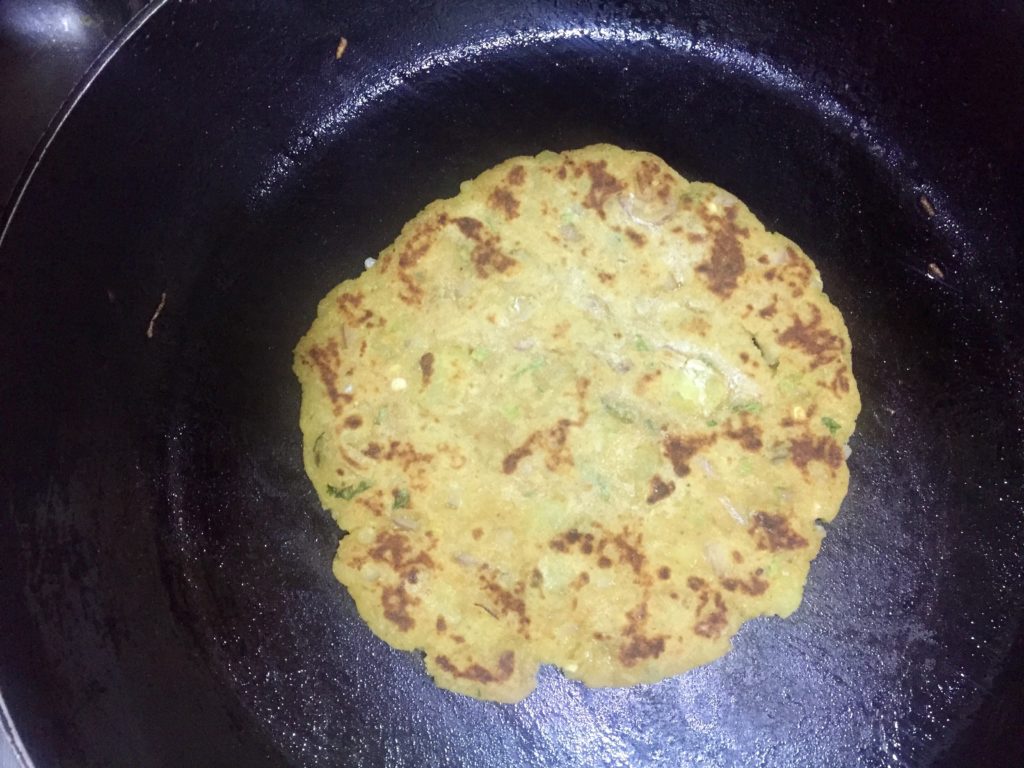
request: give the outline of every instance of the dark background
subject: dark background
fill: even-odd
[[[985,551],[971,547],[972,534],[982,541],[990,533],[975,522],[982,517],[975,512],[997,497],[1006,509],[1021,509],[1014,505],[1021,488],[988,485],[977,489],[961,482],[965,466],[975,471],[979,477],[995,477],[999,466],[1016,465],[1018,440],[998,443],[1002,423],[981,423],[974,417],[991,413],[991,399],[1013,389],[984,366],[990,360],[1000,360],[997,348],[1009,339],[990,338],[991,348],[970,349],[963,343],[964,335],[956,332],[986,328],[985,323],[962,312],[976,305],[975,299],[984,292],[988,296],[987,311],[1004,320],[1019,315],[1020,261],[1001,260],[1004,281],[993,281],[990,291],[980,284],[983,276],[994,276],[998,269],[984,261],[996,249],[981,249],[981,253],[956,253],[957,232],[939,232],[943,221],[1005,220],[1006,213],[1020,213],[1019,199],[1001,210],[968,211],[962,204],[956,218],[941,216],[935,228],[924,226],[921,212],[914,210],[916,196],[929,190],[885,185],[893,180],[877,169],[888,162],[885,145],[875,147],[858,129],[850,132],[849,139],[836,139],[831,145],[835,163],[801,166],[795,159],[813,153],[794,142],[792,156],[783,167],[807,169],[807,175],[783,179],[792,187],[775,192],[779,200],[796,200],[794,192],[829,178],[843,178],[853,183],[840,199],[808,202],[807,210],[831,212],[833,219],[806,216],[801,220],[802,211],[791,211],[774,201],[772,195],[754,193],[758,187],[740,173],[748,163],[741,157],[716,169],[682,165],[682,170],[712,176],[769,215],[765,221],[798,235],[798,242],[826,243],[824,232],[841,229],[832,225],[843,221],[851,206],[863,205],[865,220],[890,225],[894,232],[908,232],[907,237],[921,238],[915,248],[893,249],[892,252],[909,253],[905,261],[882,264],[883,279],[868,273],[865,261],[846,266],[863,279],[861,284],[873,286],[873,291],[866,289],[860,299],[877,312],[857,311],[851,295],[834,294],[858,334],[858,355],[866,375],[862,382],[874,405],[873,421],[865,413],[860,433],[864,449],[855,453],[859,476],[891,478],[889,485],[865,482],[851,494],[850,506],[866,510],[899,507],[906,515],[893,518],[900,526],[888,530],[868,525],[871,518],[845,515],[826,541],[830,551],[861,542],[860,559],[844,570],[842,559],[830,559],[827,550],[818,565],[819,580],[809,589],[805,615],[809,620],[799,632],[811,632],[810,638],[799,636],[795,623],[770,634],[781,639],[796,638],[804,653],[797,666],[775,669],[783,697],[806,695],[809,684],[828,694],[847,687],[875,693],[859,703],[860,710],[850,710],[850,717],[873,727],[882,721],[881,714],[900,713],[910,696],[921,703],[917,710],[922,716],[917,722],[894,721],[895,734],[884,735],[893,743],[929,749],[923,739],[941,733],[944,722],[951,733],[965,726],[964,722],[946,722],[947,712],[957,711],[953,705],[962,692],[949,686],[950,669],[962,670],[958,684],[962,689],[981,690],[989,694],[979,711],[966,724],[965,738],[960,741],[962,748],[948,760],[948,765],[969,765],[975,757],[967,745],[977,742],[998,743],[1003,736],[1001,764],[1014,764],[1012,755],[1022,755],[1020,733],[1014,728],[1021,708],[1021,664],[1011,664],[994,680],[970,672],[985,667],[985,654],[1004,654],[1013,659],[1022,652],[1020,640],[1010,652],[992,640],[998,637],[1001,643],[1009,636],[1004,617],[989,613],[990,625],[951,627],[949,622],[972,613],[973,606],[956,604],[973,596],[965,582],[978,579],[998,560],[984,558]],[[1008,77],[1005,84],[993,81],[1020,65],[1021,39],[1012,30],[1022,30],[1020,6],[1003,6],[1001,37],[983,52],[971,51],[979,39],[970,37],[970,24],[991,25],[995,8],[987,4],[973,16],[965,12],[960,18],[964,29],[938,29],[934,20],[951,8],[926,7],[921,2],[886,11],[881,3],[867,4],[893,18],[887,39],[848,40],[851,48],[862,58],[871,58],[879,69],[896,65],[890,56],[891,49],[905,45],[922,51],[921,65],[906,70],[892,80],[929,81],[934,84],[920,105],[891,98],[889,116],[894,131],[919,132],[919,140],[927,131],[914,123],[918,106],[934,119],[958,122],[966,143],[1004,142],[1009,148],[1000,153],[1021,171],[1020,122],[1000,119],[1021,110],[1021,80]],[[354,674],[351,680],[341,671],[337,679],[324,681],[324,677],[300,667],[301,658],[281,670],[261,666],[268,658],[290,660],[292,648],[301,648],[312,636],[297,631],[275,635],[273,653],[257,655],[256,641],[244,633],[244,620],[260,612],[240,605],[237,614],[223,615],[224,606],[231,607],[233,595],[261,594],[249,584],[243,584],[234,593],[199,593],[190,609],[206,621],[196,621],[196,627],[213,627],[219,633],[215,639],[222,643],[210,651],[234,662],[240,659],[251,666],[229,668],[241,699],[260,709],[250,719],[264,723],[284,750],[309,758],[321,744],[339,744],[333,734],[314,734],[309,743],[298,743],[294,731],[301,726],[322,721],[317,717],[307,717],[320,711],[312,706],[330,700],[334,689],[351,691],[354,702],[370,701],[382,711],[357,709],[365,714],[366,726],[361,731],[368,743],[375,738],[369,725],[389,721],[410,733],[432,733],[440,745],[449,726],[483,750],[480,754],[491,754],[485,738],[479,735],[503,724],[494,719],[475,722],[481,728],[468,734],[463,718],[472,709],[460,700],[446,710],[449,703],[430,688],[418,692],[424,704],[421,712],[411,714],[400,706],[394,713],[389,702],[395,697],[381,697],[359,687],[376,678]],[[0,1],[0,201],[8,196],[37,139],[76,81],[105,43],[138,10],[139,3],[59,4]],[[244,277],[224,277],[225,271],[215,275],[208,292],[213,298],[204,298],[204,291],[194,290],[190,304],[184,304],[188,294],[184,277],[180,280],[161,326],[158,349],[166,349],[168,359],[183,360],[187,365],[170,386],[197,393],[208,383],[196,373],[210,370],[207,359],[220,359],[216,353],[230,351],[240,370],[247,374],[262,373],[263,369],[255,365],[269,362],[254,353],[255,346],[221,350],[215,345],[227,343],[214,333],[228,320],[236,341],[257,319],[241,313],[238,317],[229,317],[224,307],[231,306],[214,300],[230,296],[240,287],[266,300],[260,292],[266,283]],[[456,65],[454,82],[444,81],[442,73],[435,82],[427,72],[421,83],[409,85],[392,106],[387,100],[371,116],[380,130],[352,129],[356,140],[362,135],[371,150],[383,134],[389,147],[424,144],[420,162],[404,165],[403,170],[412,174],[409,186],[435,189],[435,181],[429,176],[438,165],[446,165],[426,152],[436,146],[450,146],[451,154],[442,158],[450,165],[453,158],[466,156],[465,144],[447,137],[451,128],[445,115],[430,107],[436,103],[424,97],[427,95],[457,91],[461,84],[474,97],[485,90],[473,78],[481,76],[470,66],[462,73]],[[172,468],[196,457],[218,459],[223,463],[241,455],[253,465],[239,465],[230,481],[248,481],[246,488],[251,497],[255,483],[257,492],[269,498],[279,488],[289,488],[288,498],[294,498],[286,476],[269,476],[256,471],[265,467],[278,468],[287,464],[277,457],[258,453],[265,424],[250,415],[250,420],[226,420],[228,424],[249,423],[248,432],[230,436],[243,442],[218,455],[217,451],[225,446],[214,440],[203,444],[203,432],[195,428],[198,416],[217,426],[220,424],[215,401],[194,403],[180,434],[170,435],[168,458]],[[335,189],[335,176],[326,170],[327,179],[290,178],[287,169],[302,157],[302,150],[317,132],[297,136],[296,144],[276,148],[283,174],[269,178],[270,196],[294,191],[297,200],[324,199],[323,222],[312,222],[306,240],[323,230],[326,241],[337,241],[337,220],[357,220],[358,217],[336,215],[330,208],[346,211],[351,201]],[[255,205],[252,213],[247,210],[226,210],[248,226],[242,229],[254,232],[253,242],[204,241],[195,246],[197,264],[206,264],[200,257],[212,252],[221,256],[210,268],[245,263],[241,257],[256,249],[245,246],[265,247],[266,240],[255,236],[267,232],[273,233],[275,225],[283,233],[280,241],[293,245],[293,235],[285,225],[291,220],[286,200],[276,215],[273,208]],[[119,85],[131,82],[131,57],[122,57],[120,67],[113,67],[99,93],[92,93],[92,112],[85,110],[77,115],[78,126],[86,131],[64,138],[64,143],[73,142],[75,135],[83,147],[101,146],[105,129],[97,118],[107,113],[99,107],[118,104]],[[139,275],[128,275],[146,289],[105,326],[86,329],[90,342],[99,346],[108,338],[105,334],[131,327],[130,338],[126,345],[147,343],[141,340],[141,324],[148,318],[163,286]],[[825,651],[830,646],[828,630],[835,625],[827,612],[827,595],[844,594],[851,609],[847,616],[849,626],[859,632],[853,646],[868,654],[878,646],[878,658],[849,658],[836,665],[825,664],[830,657]],[[397,682],[408,687],[423,684],[422,675],[410,666],[407,659],[381,650],[380,646],[362,638],[354,645],[367,650],[361,664],[370,669],[385,670],[377,683]],[[969,151],[955,157],[925,151],[929,145],[925,139],[915,160],[920,166],[902,170],[917,179],[930,176],[955,179],[959,170],[976,172],[979,164]],[[187,518],[174,533],[180,539],[183,558],[194,558],[197,571],[182,570],[204,585],[227,587],[219,571],[198,571],[212,553],[190,548],[213,538],[209,529],[196,534],[188,527],[205,521]],[[298,39],[319,51],[321,46],[333,45],[332,35],[344,24],[345,30],[356,27],[352,19],[336,19],[333,10],[323,10],[324,22],[315,29],[288,29],[289,15],[281,12],[284,39]],[[977,362],[981,378],[991,386],[978,390],[974,400],[947,397],[949,390],[944,384],[958,353],[965,362]],[[267,104],[286,104],[295,95],[286,90],[289,79],[314,78],[301,67],[322,67],[327,82],[334,74],[329,55],[324,62],[305,50],[306,58],[284,59],[294,66],[281,72],[280,91],[267,86]],[[940,629],[946,638],[966,639],[957,653],[968,655],[950,661],[923,651],[935,644],[926,631],[896,637],[902,650],[897,656],[883,642],[886,633],[911,628]],[[164,754],[169,765],[174,732],[170,727],[163,736],[165,740],[150,745],[130,741],[116,744],[117,735],[105,732],[100,726],[92,734],[77,737],[120,749],[122,755],[134,751],[140,754]],[[949,78],[973,77],[946,63],[961,58],[969,63],[984,60],[978,71],[990,76],[988,79],[977,77],[978,88],[969,106],[948,98]],[[401,198],[396,190],[402,187],[376,182],[381,194],[392,196],[379,201],[370,210],[387,209],[388,222],[373,229],[383,238],[416,209],[404,210],[401,206],[416,206],[417,202]],[[135,692],[134,709],[121,707],[118,711],[125,717],[122,737],[135,733],[133,716],[142,721],[157,712],[168,696],[162,691]],[[75,724],[85,732],[90,722],[102,723],[103,702],[113,702],[120,691],[82,689],[77,692],[80,702],[89,702],[76,713]],[[758,14],[734,15],[731,28],[758,40],[769,53],[777,53],[771,49],[771,19],[763,19]],[[330,249],[309,248],[318,255],[296,263],[316,266],[317,274],[301,274],[310,286],[332,285],[332,279],[348,275],[337,275]],[[502,101],[525,98],[511,84],[507,95],[497,91],[506,87],[502,74],[519,72],[514,50],[506,62],[498,57],[493,81],[483,83],[496,93],[493,114],[499,114]],[[221,538],[253,555],[265,542],[280,542],[282,529],[268,526],[266,530],[257,530],[250,541],[225,526]],[[222,94],[208,84],[201,67],[185,68],[175,76],[190,87],[188,93],[206,94],[207,99],[219,105]],[[769,701],[763,708],[756,699],[746,702],[702,702],[693,709],[718,708],[736,712],[749,719],[754,712],[770,718],[775,714]],[[763,646],[756,643],[759,630],[752,628],[745,635],[736,654],[722,668],[727,674],[746,675],[751,667],[742,663],[743,653],[748,655]],[[1013,608],[1020,615],[1020,594],[1010,590],[1017,573],[1007,567],[1004,582],[987,582],[992,589],[1001,584],[1005,595],[993,595],[989,605]],[[97,575],[94,553],[85,549],[78,552],[82,565],[77,572],[59,573],[69,584],[80,584]],[[499,143],[500,146],[479,148],[481,168],[501,158],[486,153],[505,151],[505,141],[523,141],[522,151],[530,149],[529,138],[510,129]],[[739,146],[752,156],[760,145],[756,141],[736,141],[735,126],[724,119],[716,126],[723,146]],[[356,634],[364,630],[355,622],[352,626],[321,621],[319,616],[291,617],[291,622],[279,622],[284,627],[342,627],[349,634]],[[224,32],[239,50],[246,50],[245,42],[274,44],[275,41],[262,39],[260,31],[239,26]],[[239,383],[226,379],[216,381],[261,418],[266,417],[266,403],[245,399]],[[606,74],[602,67],[621,73],[622,69],[605,48],[582,49],[590,52],[592,70]],[[368,163],[351,167],[365,172],[364,178],[370,179],[370,172],[389,167],[389,158],[357,154],[358,142],[353,140],[353,158]],[[162,156],[150,157],[152,153],[141,142],[121,144],[128,147],[128,164],[134,159],[140,167],[165,161]],[[930,260],[937,260],[950,276],[948,284],[926,283],[919,273]],[[988,167],[987,177],[1005,182],[1004,192],[1021,189],[1019,176],[1015,176],[1012,169]],[[580,114],[568,114],[562,129],[566,144],[577,139],[576,124],[593,124],[581,107]],[[854,92],[843,98],[855,113],[879,102],[871,92]],[[137,199],[147,191],[118,188],[119,210],[143,209]],[[310,561],[302,537],[286,540],[283,555],[304,562]],[[196,14],[213,16],[202,4],[194,12],[174,9],[183,21],[191,20],[197,37],[212,25],[196,21]],[[412,100],[417,105],[416,130],[401,131],[401,108]],[[41,518],[40,525],[63,535],[58,515],[66,501],[58,496],[53,502],[53,518]],[[88,626],[86,622],[70,625],[69,633],[81,640],[80,631],[117,635],[117,627]],[[570,718],[558,707],[536,712],[538,722],[549,726]],[[815,124],[799,122],[801,112],[795,116],[799,130],[794,135],[803,137],[811,147],[819,138]],[[946,572],[963,575],[964,587],[950,583],[950,593],[939,594],[941,582],[935,574]],[[281,582],[276,573],[265,573],[253,566],[253,578],[266,578],[269,584],[297,590],[308,585]],[[291,270],[279,270],[275,292],[297,291]],[[617,711],[609,704],[611,697],[587,693],[588,698],[609,704],[608,714],[617,730],[629,730],[629,723],[616,721]],[[188,39],[180,29],[167,33],[167,40],[155,40],[153,45],[184,46]],[[183,359],[171,345],[198,338],[208,339],[207,345],[188,350]],[[944,498],[957,502],[949,507],[950,518],[932,516],[933,501]],[[841,268],[837,261],[821,260],[828,286],[839,285],[833,278]],[[85,465],[80,480],[90,486],[93,478],[108,470],[105,466]],[[68,670],[59,670],[66,676],[79,673],[84,680],[88,673],[73,655],[68,657]],[[193,316],[203,318],[198,330],[181,331],[185,318],[191,315],[181,307],[197,310]],[[153,64],[163,61],[156,53],[149,59],[142,43],[134,46],[140,65]],[[127,574],[134,563],[128,558],[119,572],[115,568],[104,572],[112,584]],[[280,698],[298,690],[313,690],[308,701],[282,703]],[[657,713],[653,696],[649,703],[643,694],[632,714]],[[876,232],[850,231],[868,244],[889,242]],[[272,354],[287,359],[287,342],[293,340],[300,329],[283,333],[283,343]],[[819,699],[820,706],[834,713],[841,712],[845,699]],[[966,200],[962,189],[945,187],[950,207]],[[471,174],[472,168],[449,168],[447,184]],[[762,114],[767,121],[779,116],[775,101],[767,100]],[[367,48],[356,45],[348,55],[354,69]],[[907,448],[924,448],[941,461],[930,463]],[[125,279],[126,286],[115,285],[119,301],[127,302],[131,280]],[[915,346],[920,339],[949,338],[933,348]],[[323,542],[312,542],[330,549],[333,526],[323,527]],[[567,690],[554,675],[542,679],[542,686]],[[856,38],[859,28],[836,23],[836,37],[842,39],[842,28]],[[109,422],[102,422],[108,433],[99,441],[101,449],[108,441],[113,449],[117,437],[109,434]],[[226,102],[245,115],[254,102],[251,98],[243,103]],[[208,56],[211,67],[221,59],[219,52],[207,54],[205,49],[189,56]],[[695,38],[717,30],[697,23],[693,30]],[[226,81],[245,81],[237,70],[222,73]],[[567,50],[563,52],[566,61],[579,62],[579,50]],[[250,131],[256,137],[273,133],[260,123]],[[57,561],[64,556],[64,549],[40,550]],[[800,58],[801,48],[789,52],[804,61],[814,61],[811,48]],[[119,486],[121,477],[104,477],[98,485]],[[130,522],[133,499],[126,500],[122,519]],[[222,190],[199,189],[201,198],[215,198]],[[93,225],[99,243],[109,233],[102,225]],[[813,83],[817,72],[798,70],[800,78]],[[1005,134],[991,131],[993,125],[1013,126],[1014,130]],[[211,728],[210,743],[224,744],[220,734]],[[870,254],[871,251],[836,247],[837,252]],[[623,82],[643,84],[639,76],[623,76]],[[960,302],[952,286],[963,286],[965,299]],[[829,23],[826,12],[807,24]],[[42,603],[41,610],[60,605],[55,598]],[[998,202],[1000,197],[1006,202],[1013,196],[997,194],[997,189],[989,196]],[[161,103],[139,111],[160,114]],[[200,227],[197,232],[208,238],[217,231]],[[323,587],[325,595],[338,586],[329,580]],[[77,535],[86,531],[72,526],[67,529],[69,535]],[[1009,547],[1007,540],[991,544],[992,549]],[[177,705],[199,707],[199,702],[183,702],[179,696]],[[543,708],[545,700],[538,697],[529,706]],[[748,103],[761,91],[752,89],[745,98]],[[106,213],[102,202],[95,203],[96,214]],[[881,740],[880,734],[865,732],[872,742]],[[505,717],[508,713],[488,710],[493,718]],[[66,148],[65,158],[75,158],[74,147]],[[221,479],[211,480],[210,488],[221,489]],[[141,115],[155,124],[150,128],[159,130],[156,117]],[[414,743],[399,741],[398,747],[413,749]],[[921,40],[920,30],[927,26],[930,37]],[[635,70],[642,70],[644,60],[632,61]],[[652,148],[659,148],[657,135],[649,138]],[[270,327],[284,327],[280,320],[266,323]],[[252,306],[239,302],[239,309],[250,312]],[[287,422],[290,433],[295,432],[290,413]],[[147,467],[137,468],[138,473],[150,477]],[[181,502],[180,510],[200,507]],[[176,501],[178,491],[162,495]],[[86,301],[76,295],[69,294],[67,300]],[[142,633],[132,624],[136,642]],[[104,259],[88,263],[95,270]],[[293,306],[296,302],[279,301],[282,307]],[[196,203],[196,211],[213,209]],[[96,443],[92,433],[80,437]],[[48,180],[46,174],[37,179],[44,186]],[[887,215],[897,216],[901,220],[888,222]],[[41,591],[43,597],[54,598],[54,593]],[[785,647],[779,658],[790,658]],[[673,142],[663,138],[663,144],[670,148]],[[182,492],[194,492],[196,489],[184,486]],[[924,664],[938,665],[938,673]],[[1004,418],[1015,418],[1012,408]],[[942,468],[949,468],[949,475],[942,476]],[[910,615],[911,621],[901,621],[904,614]],[[794,721],[779,726],[800,726]],[[901,473],[889,471],[911,466]],[[263,227],[251,226],[257,218]],[[335,167],[345,167],[336,157]],[[103,675],[94,675],[94,679],[107,680]],[[316,185],[322,182],[322,198]],[[309,183],[312,193],[300,185]],[[101,667],[103,659],[91,659]],[[297,705],[309,703],[309,711]],[[282,603],[303,608],[301,603]],[[116,178],[109,168],[101,170]],[[123,249],[126,253],[138,253],[138,250]],[[324,602],[311,600],[310,607]],[[428,704],[438,703],[439,707],[433,710]],[[225,116],[225,125],[235,124]],[[111,662],[111,671],[121,668]],[[123,603],[125,611],[134,607]],[[423,11],[429,4],[417,5]],[[192,243],[184,242],[186,252]],[[122,532],[126,536],[134,533],[128,530]],[[195,381],[186,378],[195,373]],[[857,579],[869,579],[863,585]],[[105,295],[96,294],[107,303]],[[73,605],[68,614],[74,616]]]

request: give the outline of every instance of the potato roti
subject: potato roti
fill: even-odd
[[[478,698],[514,703],[533,690],[538,666],[547,662],[591,686],[623,686],[661,680],[722,656],[743,621],[764,614],[789,615],[798,607],[811,561],[848,488],[847,445],[860,409],[847,331],[811,260],[791,240],[766,230],[741,202],[715,185],[687,181],[654,155],[596,144],[579,150],[513,158],[463,184],[457,196],[428,205],[360,277],[341,283],[320,302],[317,318],[295,351],[295,370],[302,384],[301,423],[305,467],[323,504],[343,531],[333,569],[373,632],[398,649],[424,651],[427,670],[439,686]]]

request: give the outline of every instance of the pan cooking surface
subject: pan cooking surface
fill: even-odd
[[[901,122],[907,94],[891,93],[885,47],[906,20],[877,17],[879,39],[860,42],[868,72],[825,56],[842,19],[797,42],[785,12],[768,21],[738,4],[689,15],[642,4],[622,9],[516,7],[494,15],[470,4],[406,9],[415,40],[370,14],[270,3],[244,22],[203,6],[166,6],[124,46],[71,114],[40,164],[0,247],[4,381],[2,462],[4,615],[24,631],[0,639],[0,686],[23,740],[40,765],[505,765],[826,766],[947,765],[972,744],[1001,747],[986,764],[1017,764],[1020,719],[990,702],[1007,695],[1022,612],[1021,373],[1008,330],[1023,319],[1018,264],[1008,256],[1021,236],[1000,217],[1006,170],[966,161],[946,136]],[[545,668],[537,692],[517,706],[482,703],[435,689],[416,654],[397,653],[371,634],[329,569],[339,534],[303,474],[291,351],[328,288],[358,272],[426,202],[456,193],[458,182],[512,155],[581,146],[599,140],[655,152],[689,178],[711,181],[738,195],[763,222],[804,246],[849,325],[864,408],[852,445],[850,493],[812,568],[803,605],[791,619],[756,619],[741,629],[732,652],[709,666],[653,686],[592,691]],[[1017,718],[990,732],[971,721],[976,712]],[[340,34],[350,41],[343,58],[333,58]]]

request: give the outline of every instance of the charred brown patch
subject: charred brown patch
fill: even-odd
[[[820,462],[825,464],[834,471],[843,463],[843,454],[842,450],[835,440],[828,436],[815,437],[809,433],[799,438],[790,441],[790,456],[792,463],[804,472],[811,462]]]
[[[600,568],[605,569],[609,568],[613,564],[611,559],[606,556],[602,556],[598,558],[597,564]]]
[[[488,199],[488,206],[503,213],[507,220],[511,220],[519,216],[519,202],[511,192],[506,187],[496,187],[492,192]]]
[[[850,390],[850,381],[847,375],[848,370],[846,366],[840,366],[836,371],[831,381],[827,387],[838,396],[848,393]]]
[[[354,293],[345,292],[337,297],[336,304],[347,326],[355,328],[362,327],[382,327],[386,322],[384,318],[378,316],[371,310],[362,306],[364,299],[364,295],[358,292]]]
[[[699,577],[691,576],[687,580],[687,587],[696,592],[702,590],[706,585],[705,580]]]
[[[732,578],[724,578],[720,580],[722,587],[728,591],[733,592],[738,590],[750,596],[757,596],[762,594],[769,588],[769,583],[761,578],[757,573],[751,573],[747,580]]]
[[[611,273],[602,271],[597,274],[602,283],[609,284],[613,282],[615,278],[615,275]]]
[[[620,564],[624,564],[629,566],[633,570],[635,574],[639,575],[645,562],[646,558],[638,548],[628,541],[626,532],[615,535],[611,541],[618,550]],[[635,543],[639,546],[640,540],[638,535]]]
[[[436,656],[436,664],[447,673],[453,677],[472,680],[481,683],[492,683],[503,682],[511,677],[515,669],[514,655],[513,651],[505,651],[499,656],[496,670],[491,670],[477,663],[473,663],[466,667],[461,669],[456,666],[445,656]]]
[[[470,217],[458,217],[454,222],[462,234],[469,239],[479,240],[480,233],[483,228],[483,224],[477,219]]]
[[[401,465],[404,470],[408,471],[411,465],[418,463],[430,463],[434,459],[432,454],[418,452],[411,443],[404,443],[394,440],[389,443],[388,448],[377,455],[387,461],[393,461]]]
[[[403,290],[399,293],[399,297],[402,302],[411,306],[420,306],[425,292],[415,278],[403,270],[399,270],[398,275],[399,280],[402,284]]]
[[[779,344],[799,350],[811,358],[810,368],[814,369],[838,359],[846,344],[840,337],[821,325],[822,317],[821,310],[815,305],[811,305],[811,319],[806,323],[797,315],[792,316],[793,324],[778,336]]]
[[[661,369],[657,369],[657,370],[644,373],[638,381],[635,387],[636,394],[643,394],[649,385],[662,375]]]
[[[604,206],[608,198],[625,188],[625,184],[606,170],[608,163],[604,160],[596,162],[588,161],[585,165],[585,169],[590,178],[590,188],[582,205],[593,210],[603,219],[605,218]]]
[[[620,661],[627,667],[632,667],[640,661],[649,658],[657,658],[665,649],[665,636],[648,637],[638,634],[629,637],[628,642],[620,648],[618,655]]]
[[[757,452],[764,446],[761,437],[762,431],[759,426],[750,424],[744,419],[739,427],[727,429],[725,433],[727,437],[739,443],[742,448],[751,452]]]
[[[690,243],[697,244],[705,242],[706,236],[700,233],[689,232],[686,234],[686,238]]]
[[[624,233],[633,244],[637,247],[642,247],[647,243],[647,238],[642,234],[631,228],[625,227]]]
[[[626,638],[626,643],[619,648],[618,657],[623,666],[631,667],[645,659],[658,657],[665,650],[665,635],[660,635],[651,637],[644,634],[643,629],[647,619],[647,607],[645,602],[626,613],[627,623],[622,635]]]
[[[368,552],[368,556],[374,561],[386,564],[396,572],[400,572],[415,566],[419,566],[429,569],[434,569],[434,562],[426,551],[418,551],[410,544],[408,536],[403,533],[395,531],[382,531],[377,534],[374,545]]]
[[[657,575],[659,579],[664,580],[668,580],[671,576],[671,570],[668,566],[663,566],[658,569]]]
[[[516,165],[510,170],[506,176],[508,183],[516,186],[520,186],[524,183],[526,175],[525,168],[521,165]]]
[[[753,515],[749,532],[753,537],[758,549],[774,552],[781,550],[791,550],[805,547],[809,544],[806,539],[791,528],[788,520],[784,515],[768,513],[759,511]]]
[[[660,174],[660,169],[657,163],[649,160],[642,160],[635,173],[636,182],[639,189],[643,190],[651,187]]]
[[[447,629],[447,623],[443,616],[438,616],[436,620],[435,627],[438,633],[444,633]]]
[[[738,550],[733,550],[731,554],[732,558],[735,563],[740,564],[744,562],[743,556]]]
[[[434,368],[435,357],[430,351],[422,355],[419,360],[419,364],[421,371],[423,385],[426,386],[430,383]]]
[[[573,590],[578,590],[590,583],[590,577],[588,572],[583,571],[574,579],[570,586]]]
[[[714,591],[713,600],[709,601],[703,601],[698,611],[699,617],[697,622],[694,626],[694,633],[707,638],[719,638],[727,625],[727,609],[720,592]],[[708,602],[713,603],[712,610],[707,610]]]
[[[363,454],[370,458],[377,459],[381,456],[383,449],[381,445],[375,442],[371,442],[363,452]]]
[[[475,528],[470,532],[474,540],[479,540],[483,535],[483,529],[479,528]]]
[[[736,288],[738,280],[745,270],[745,260],[739,238],[742,234],[747,234],[747,230],[737,227],[735,223],[735,208],[729,208],[724,219],[717,219],[718,226],[714,234],[709,258],[699,263],[695,269],[706,281],[710,291],[727,299]]]
[[[546,430],[537,430],[530,434],[523,443],[504,457],[502,467],[504,474],[511,474],[515,472],[521,460],[537,451],[543,452],[545,456],[545,466],[552,472],[574,465],[573,454],[568,444],[569,428],[582,426],[586,421],[588,415],[583,405],[590,382],[585,377],[576,380],[576,396],[580,402],[578,417],[574,421],[563,417],[552,427]]]
[[[663,442],[663,454],[672,464],[675,474],[679,477],[684,477],[690,473],[689,461],[702,449],[714,443],[717,435],[707,435],[688,437],[675,436],[669,435]]]
[[[436,235],[441,226],[447,221],[447,217],[442,215],[436,221],[422,226],[405,242],[398,259],[399,268],[403,270],[413,268],[429,251],[436,239]]]
[[[777,314],[777,303],[774,299],[772,303],[760,309],[758,312],[759,317],[765,319],[769,319],[773,317]]]
[[[498,249],[494,241],[487,241],[479,244],[475,247],[471,255],[471,259],[475,265],[478,276],[485,279],[495,272],[504,273],[518,264],[516,260]]]
[[[381,600],[385,618],[395,624],[401,632],[405,632],[414,627],[415,622],[408,612],[409,607],[419,604],[420,600],[406,592],[404,583],[396,587],[385,586],[382,590]]]
[[[567,552],[577,545],[584,554],[589,554],[593,551],[595,538],[593,533],[582,533],[576,529],[572,529],[557,536],[549,542],[550,548],[560,552]]]
[[[482,576],[483,588],[491,600],[491,605],[499,616],[506,616],[514,613],[518,618],[518,624],[520,633],[526,633],[530,620],[526,613],[525,602],[521,596],[525,589],[525,585],[521,582],[516,585],[515,592],[509,590],[500,585],[497,581]]]
[[[528,456],[532,455],[532,434],[531,438],[505,456],[502,465],[503,472],[506,474],[511,474],[515,472],[520,461]]]
[[[312,345],[306,355],[316,369],[326,392],[333,405],[337,405],[341,395],[337,386],[338,375],[337,370],[340,365],[340,356],[337,343],[334,339],[330,339],[322,346]]]
[[[357,429],[362,425],[363,419],[358,415],[353,414],[345,418],[343,425],[345,429]]]
[[[674,481],[665,481],[658,475],[654,475],[650,480],[650,488],[649,493],[646,499],[647,504],[652,505],[666,498],[672,494],[676,487]]]

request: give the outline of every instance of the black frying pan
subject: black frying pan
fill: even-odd
[[[245,4],[167,3],[133,25],[100,61],[41,145],[7,222],[0,247],[0,680],[4,721],[38,766],[943,766],[1024,764],[1024,535],[1021,329],[1024,325],[1024,7],[990,2],[658,2],[350,3],[279,0]],[[744,199],[761,219],[806,247],[850,326],[864,409],[853,445],[851,492],[811,572],[803,605],[792,618],[755,620],[742,629],[729,656],[685,676],[627,690],[589,690],[546,669],[535,694],[515,707],[482,703],[435,689],[416,654],[394,652],[370,633],[328,567],[339,536],[303,474],[291,353],[322,295],[395,237],[401,224],[431,199],[455,193],[458,182],[513,154],[581,146],[598,140],[656,152],[687,176],[719,183]]]

